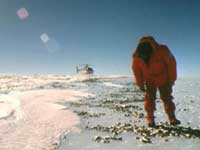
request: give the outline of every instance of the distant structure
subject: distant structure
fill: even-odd
[[[90,64],[85,64],[77,66],[76,67],[76,72],[79,74],[93,74],[94,72],[93,68],[90,66],[88,65]]]

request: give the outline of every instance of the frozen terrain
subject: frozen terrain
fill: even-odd
[[[63,77],[57,76],[42,76],[38,75],[32,76],[11,76],[0,76],[0,86],[1,90],[0,101],[0,150],[34,150],[47,149],[47,150],[55,148],[56,145],[58,145],[64,133],[68,132],[73,130],[76,131],[75,125],[79,124],[79,118],[71,111],[66,109],[61,103],[68,101],[74,102],[83,97],[92,96],[92,95],[86,92],[79,91],[61,87],[57,88],[58,84],[63,83],[63,87],[66,83],[68,78],[64,76]]]
[[[169,135],[164,136],[157,134],[151,138],[149,144],[141,142],[143,137],[141,135],[143,131],[139,131],[138,127],[146,131],[145,120],[145,115],[143,109],[143,94],[136,87],[131,77],[115,76],[98,76],[100,77],[80,76],[48,75],[34,75],[30,76],[14,75],[0,75],[0,150],[47,150],[56,149],[63,150],[67,149],[80,150],[106,150],[110,149],[117,150],[129,149],[140,150],[147,149],[166,150],[170,149],[183,150],[198,150],[200,146],[200,139],[198,135],[200,127],[200,103],[199,98],[200,80],[196,79],[179,79],[174,88],[174,101],[177,107],[176,113],[182,124],[178,133],[174,128],[170,129]],[[165,122],[167,118],[163,111],[163,107],[158,94],[156,117],[156,123]],[[190,130],[192,134],[189,136]]]

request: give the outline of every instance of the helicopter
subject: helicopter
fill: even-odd
[[[94,72],[93,67],[92,69],[91,65],[87,64],[83,64],[81,65],[77,65],[76,68],[76,73],[81,74],[93,74]]]

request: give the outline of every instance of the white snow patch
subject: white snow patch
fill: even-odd
[[[59,144],[60,138],[64,133],[70,130],[76,129],[76,133],[79,130],[73,127],[78,124],[79,124],[79,120],[78,116],[69,110],[65,109],[63,105],[58,104],[58,102],[77,101],[81,98],[79,97],[92,96],[92,95],[88,93],[84,93],[80,91],[68,90],[53,90],[40,90],[21,92],[4,95],[0,97],[2,107],[3,109],[1,115],[4,118],[10,114],[14,111],[20,110],[20,112],[23,112],[23,118],[17,122],[15,122],[3,119],[0,120],[0,149],[5,150],[5,149],[26,150],[32,150],[51,149],[54,147],[53,144]]]
[[[23,116],[23,111],[22,113],[20,106],[21,108],[21,105],[20,100],[16,97],[15,93],[10,93],[12,94],[6,95],[7,94],[0,95],[0,119],[5,119],[12,116],[13,117],[15,117],[15,120],[20,120]]]
[[[107,86],[112,87],[123,88],[124,86],[119,84],[115,84],[111,82],[104,82],[103,84]]]

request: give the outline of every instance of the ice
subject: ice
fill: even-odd
[[[0,76],[0,93],[8,93],[11,91],[22,91],[27,90],[38,89],[50,88],[59,83],[62,87],[67,86],[66,84],[71,77],[70,76],[62,75],[64,76],[58,75],[42,75],[39,74],[30,76],[26,75],[4,75]]]
[[[0,95],[0,119],[11,117],[15,117],[15,119],[16,121],[21,119],[23,115],[23,113],[20,108],[20,101],[15,95],[15,93],[11,93],[10,95]]]
[[[43,148],[49,149],[55,144],[59,144],[60,140],[60,137],[64,134],[67,129],[69,130],[75,125],[79,123],[79,119],[75,114],[68,110],[66,110],[64,106],[57,103],[57,102],[68,101],[77,101],[79,96],[83,96],[88,95],[81,92],[69,90],[50,90],[38,90],[23,92],[17,95],[22,104],[21,109],[24,113],[22,120],[12,124],[17,124],[11,128],[5,129],[8,134],[1,135],[0,144],[1,142],[0,149],[5,149],[3,148],[8,147],[11,149],[22,149],[35,150],[35,149],[39,150]],[[1,125],[1,120],[0,123]]]
[[[66,108],[62,103],[69,101],[73,102],[77,102],[81,98],[92,96],[90,93],[83,92],[79,90],[65,89],[56,87],[51,89],[49,85],[53,85],[57,83],[63,84],[67,82],[68,76],[39,75],[27,76],[8,75],[0,76],[1,87],[3,86],[4,88],[0,88],[0,91],[3,92],[0,96],[0,149],[5,150],[9,149],[22,150],[39,150],[46,149],[48,150],[54,148],[61,141],[62,137],[66,132],[73,131],[78,132],[79,130],[74,126],[80,123],[79,119],[76,114]],[[15,85],[13,89],[8,88],[6,94],[3,94],[5,90],[5,87],[11,87]],[[43,86],[44,88],[40,89],[38,86]],[[37,83],[37,85],[33,84]]]
[[[189,123],[191,125],[189,126],[195,127],[200,124],[200,119],[195,118],[198,116],[200,116],[200,111],[198,111],[198,108],[200,108],[200,104],[199,100],[200,94],[199,90],[200,88],[200,80],[198,79],[182,79],[178,81],[174,88],[174,94],[175,98],[174,101],[176,102],[177,106],[177,115],[182,121],[185,125]]]
[[[5,118],[6,118],[12,114],[13,110],[9,105],[1,102],[0,105],[0,119]]]
[[[111,82],[104,82],[104,85],[111,87],[115,87],[122,88],[125,87],[119,84],[114,84]]]
[[[119,114],[114,111],[108,113],[108,109],[101,107],[102,108],[96,107],[92,108],[92,105],[88,107],[82,107],[82,111],[101,113],[103,112],[108,115],[97,118],[86,118],[82,117],[82,122],[81,126],[82,132],[78,134],[74,133],[69,134],[66,139],[59,148],[59,150],[70,149],[77,150],[81,149],[86,150],[98,150],[102,149],[107,150],[122,150],[126,149],[143,150],[155,150],[163,150],[178,149],[185,150],[190,149],[195,150],[199,150],[200,145],[199,138],[186,138],[181,136],[177,137],[170,136],[165,138],[157,137],[152,138],[153,144],[145,144],[138,141],[134,133],[126,133],[122,134],[123,140],[120,142],[112,141],[109,143],[98,143],[91,140],[94,137],[98,135],[107,136],[109,135],[109,133],[87,130],[84,126],[92,126],[99,125],[108,126],[113,124],[118,121],[125,122],[133,119],[132,124],[135,118],[130,116],[125,118]],[[199,129],[200,120],[199,118],[200,114],[199,110],[200,104],[199,99],[200,95],[199,91],[200,87],[200,79],[179,79],[173,88],[174,101],[176,105],[176,112],[177,118],[181,120],[182,123],[181,126],[186,127],[190,127],[195,129]],[[128,82],[122,77],[116,78],[114,75],[113,78],[108,76],[104,76],[103,78],[99,76],[98,83],[94,83],[88,84],[90,91],[96,91],[97,96],[93,99],[84,103],[88,104],[94,103],[98,105],[100,101],[108,100],[105,106],[113,102],[115,105],[119,104],[118,100],[129,100],[134,99],[134,95],[137,95],[137,92],[131,90],[136,89],[131,77]],[[158,95],[157,103],[157,109],[155,114],[156,118],[156,122],[163,122],[167,121],[167,117],[165,113],[163,108],[163,104]],[[142,119],[141,125],[145,125],[145,119]],[[126,93],[124,95],[119,91],[125,91]],[[123,86],[123,88],[118,88],[117,89],[118,85]],[[109,94],[111,94],[113,98],[109,97]],[[141,107],[143,107],[143,103],[141,103]],[[112,107],[113,105],[109,106]]]
[[[103,101],[109,103],[104,103],[106,107],[111,101],[115,104],[124,106],[130,104],[133,99],[139,100],[143,98],[143,93],[139,92],[136,88],[132,78],[114,75],[110,76],[91,76],[57,75],[45,75],[37,74],[35,75],[0,75],[0,149],[5,150],[11,149],[20,150],[39,150],[52,149],[56,147],[61,150],[68,149],[79,150],[80,148],[84,150],[96,150],[101,149],[108,150],[119,150],[128,149],[141,150],[145,149],[154,150],[152,149],[161,150],[178,149],[185,150],[189,149],[198,150],[200,145],[199,139],[189,139],[182,137],[153,138],[153,144],[144,144],[138,141],[134,133],[122,133],[123,141],[113,141],[107,144],[94,142],[92,139],[95,135],[107,135],[107,133],[94,132],[85,130],[85,125],[93,125],[100,124],[105,126],[112,125],[117,122],[134,122],[134,116],[125,116],[108,107],[106,108],[96,105]],[[180,119],[184,127],[200,128],[199,110],[200,104],[199,99],[200,79],[179,79],[173,88],[174,92],[174,100],[177,109],[176,112],[177,118]],[[102,112],[108,114],[97,118],[89,118],[87,121],[77,115],[74,111],[74,109],[90,113],[97,113]],[[167,117],[163,110],[163,102],[157,99],[156,122],[166,121]],[[143,106],[143,102],[137,101],[132,105],[140,104],[141,109]],[[145,124],[144,117],[141,125]],[[60,143],[59,148],[55,145]],[[67,132],[66,139],[64,137]],[[168,142],[165,141],[167,138]],[[124,101],[125,103],[120,103]],[[143,112],[143,110],[138,111]]]
[[[72,82],[83,82],[92,81],[90,82],[95,81],[100,78],[98,78],[98,77],[93,75],[87,74],[82,74],[84,75],[80,74],[75,74],[77,75],[73,75],[70,79],[69,81]]]

